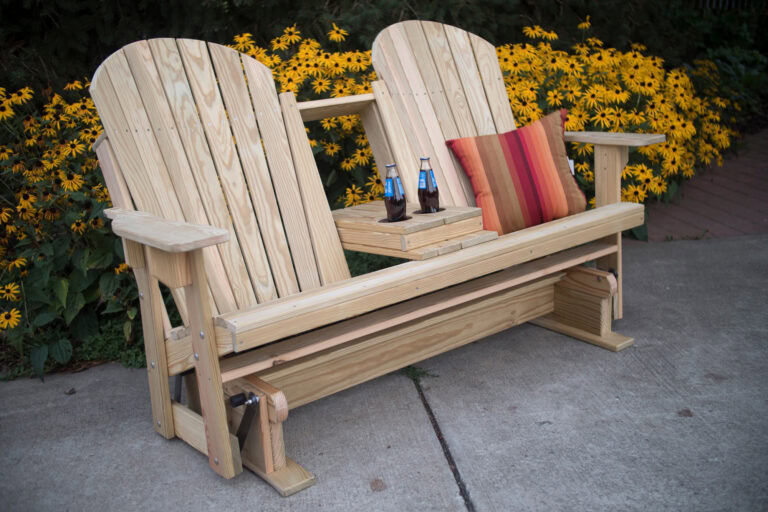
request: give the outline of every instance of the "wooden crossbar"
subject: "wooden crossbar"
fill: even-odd
[[[222,381],[226,382],[343,344],[347,342],[390,329],[409,322],[534,280],[609,254],[616,250],[614,245],[593,243],[547,257],[430,294],[426,296],[392,306],[340,323],[285,340],[223,360],[221,365]]]

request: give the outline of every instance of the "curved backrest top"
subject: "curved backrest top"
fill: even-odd
[[[396,111],[414,152],[431,157],[433,167],[438,173],[441,190],[441,202],[457,205],[474,205],[474,196],[466,175],[446,146],[444,141],[456,138],[507,132],[516,128],[495,48],[492,44],[476,35],[455,27],[435,22],[413,20],[394,24],[380,32],[373,43],[372,62],[378,76],[385,82],[393,100]]]
[[[310,148],[298,112],[284,111],[281,105],[295,108],[294,96],[278,98],[271,70],[254,59],[225,46],[195,40],[162,38],[131,43],[107,58],[95,72],[90,89],[118,168],[108,183],[115,206],[139,209],[167,219],[214,225],[230,231],[230,242],[205,249],[205,262],[214,313],[226,314],[350,276],[315,164],[300,158]]]

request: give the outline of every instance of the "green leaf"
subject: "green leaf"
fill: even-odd
[[[42,379],[44,365],[47,359],[48,355],[48,345],[40,345],[32,348],[29,355],[30,363],[36,371]]]
[[[132,322],[130,321],[125,321],[123,325],[123,333],[126,341],[130,341],[132,330]]]
[[[84,340],[90,336],[98,333],[99,325],[98,317],[93,308],[84,308],[73,321],[70,328],[71,337],[76,340]]]
[[[84,297],[82,293],[76,293],[68,298],[66,309],[64,313],[64,318],[67,325],[69,325],[75,317],[80,311],[86,303]]]
[[[110,300],[107,305],[103,312],[105,314],[118,312],[126,310],[124,304],[117,300]]]
[[[62,307],[66,307],[68,291],[69,289],[69,281],[65,278],[61,278],[53,283],[53,291],[62,306]]]
[[[136,316],[137,312],[137,308],[135,307],[130,307],[126,313],[129,319],[133,320]]]
[[[34,327],[41,327],[46,325],[58,317],[57,312],[50,310],[40,312],[34,315],[34,317],[31,322]]]
[[[105,268],[111,266],[113,259],[113,255],[111,251],[104,250],[100,250],[91,254],[88,261],[87,265],[89,269],[100,268]]]
[[[48,350],[55,361],[61,364],[67,363],[71,358],[73,350],[71,344],[67,338],[61,338],[56,342],[48,345]]]
[[[118,286],[118,276],[111,272],[106,272],[100,276],[99,281],[99,287],[103,299],[108,300],[114,293]]]

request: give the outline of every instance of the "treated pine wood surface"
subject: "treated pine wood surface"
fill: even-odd
[[[343,115],[357,114],[375,101],[374,93],[355,95],[333,98],[299,102],[297,107],[304,122],[313,121]]]
[[[390,372],[548,313],[553,310],[554,283],[558,280],[559,276],[545,278],[458,306],[371,336],[323,352],[316,355],[272,368],[256,374],[262,379],[283,390],[290,405],[294,408]]]
[[[208,456],[208,447],[206,441],[206,434],[204,421],[201,415],[182,405],[174,402],[172,407],[175,429],[175,435],[203,454]],[[234,466],[237,474],[242,473],[242,465],[237,437],[231,434],[229,436],[230,447],[234,457]]]
[[[482,230],[481,209],[474,207],[446,207],[442,211],[431,214],[420,214],[418,204],[406,204],[407,219],[399,222],[386,222],[386,210],[382,200],[332,211],[342,244],[345,249],[417,260],[422,260],[451,252],[496,238],[498,235],[493,232]]]
[[[276,361],[286,361],[307,355],[314,352],[316,348],[333,346],[337,341],[341,343],[353,339],[349,333],[354,330],[354,323],[362,321],[353,319],[327,328],[325,332],[330,336],[326,339],[315,335],[321,331],[313,331],[309,334],[287,339],[260,349],[250,351],[222,360],[222,372],[234,372],[227,375],[248,375],[248,371],[243,372],[242,367],[255,363],[259,368],[272,366]],[[520,283],[564,270],[595,259],[615,251],[615,246],[593,242],[555,254],[509,269],[521,278]],[[170,375],[175,375],[193,367],[194,362],[189,338],[176,340],[171,339],[166,344]],[[233,336],[227,329],[217,328],[217,344],[220,356],[233,352]],[[371,325],[379,322],[370,320]],[[311,346],[315,342],[319,343],[315,346]]]
[[[229,241],[229,234],[226,230],[208,225],[199,225],[178,221],[172,221],[144,213],[117,209],[113,208],[111,213],[106,213],[112,220],[112,229],[117,235],[163,251],[175,253],[184,252],[222,243]]]
[[[627,133],[603,132],[585,132],[565,131],[565,142],[572,142],[617,146],[633,146],[631,147],[645,146],[664,142],[667,137],[663,134]]]
[[[592,243],[531,262],[399,304],[387,307],[380,310],[241,354],[222,361],[222,380],[226,382],[324,350],[366,336],[389,329],[393,327],[527,282],[568,269],[600,256],[614,249],[610,246]],[[589,286],[597,286],[598,291],[602,291],[600,284],[595,285],[590,281]]]
[[[171,141],[176,146],[181,143],[192,178],[187,180],[187,185],[196,187],[199,201],[194,202],[194,209],[204,211],[209,224],[226,229],[230,234],[230,242],[218,247],[221,259],[237,308],[249,307],[258,303],[251,283],[240,246],[211,154],[208,148],[206,138],[192,93],[175,40],[167,39],[154,39],[147,42],[152,54],[157,74],[162,84],[162,89],[172,116],[170,120],[165,116],[166,125],[156,127],[155,131],[166,132],[177,133],[179,141]],[[184,159],[180,159],[179,165],[183,168]],[[221,306],[220,311],[227,311],[226,306]],[[212,280],[220,281],[220,278],[212,276]],[[164,103],[158,102],[162,111]]]
[[[283,299],[243,312],[219,316],[216,324],[234,334],[237,352],[310,329],[350,317],[515,265],[586,243],[641,224],[644,220],[643,207],[635,204],[621,203],[592,210],[506,235],[492,241],[434,259],[407,263],[355,278],[292,298]]]

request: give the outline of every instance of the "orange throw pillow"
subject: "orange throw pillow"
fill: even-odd
[[[478,206],[482,208],[484,228],[504,234],[586,210],[586,199],[571,174],[565,150],[563,124],[563,112],[554,112],[527,126],[507,133],[463,138],[446,141],[470,179]]]

